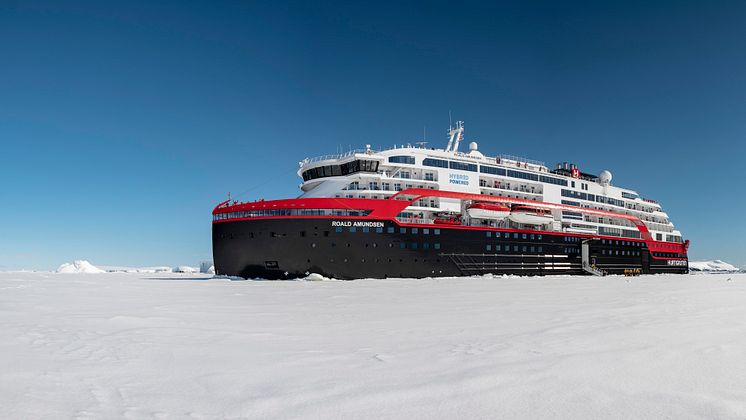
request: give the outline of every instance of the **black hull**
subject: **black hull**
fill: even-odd
[[[369,219],[276,218],[271,219],[242,220],[213,223],[213,255],[217,274],[246,278],[289,279],[304,277],[311,272],[339,279],[406,277],[415,278],[493,274],[536,275],[587,274],[581,267],[581,236],[519,231],[501,232],[443,226],[401,226],[392,221],[373,222]],[[653,259],[644,242],[620,238],[616,240],[594,240],[589,243],[590,262],[610,274],[621,274],[628,270],[638,270],[642,273],[688,273],[687,261],[679,261],[680,266],[672,266],[668,259]]]

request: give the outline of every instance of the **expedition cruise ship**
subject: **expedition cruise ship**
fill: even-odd
[[[423,143],[378,151],[370,148],[303,160],[299,164],[302,193],[299,198],[249,202],[225,201],[214,207],[212,231],[214,261],[217,274],[254,278],[281,279],[303,277],[312,273],[340,279],[404,277],[466,276],[490,273],[515,275],[638,273],[688,273],[687,244],[657,201],[640,197],[635,191],[612,185],[612,174],[604,169],[598,176],[583,172],[574,164],[562,163],[551,169],[541,162],[512,156],[487,157],[480,152],[476,142],[469,143],[467,152],[458,151],[464,137],[463,121],[450,129],[446,149],[425,148]]]

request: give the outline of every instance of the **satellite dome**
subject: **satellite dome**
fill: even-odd
[[[469,145],[469,150],[472,151],[476,151],[478,150],[478,146],[477,142],[470,142]]]
[[[599,179],[600,183],[605,184],[610,184],[611,180],[612,180],[612,176],[611,172],[607,170],[603,170],[599,175]]]

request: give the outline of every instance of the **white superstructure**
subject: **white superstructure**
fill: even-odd
[[[302,197],[333,197],[387,199],[405,189],[416,188],[452,191],[533,201],[540,207],[542,202],[567,205],[563,210],[553,209],[552,230],[626,237],[634,237],[640,233],[631,223],[622,219],[572,211],[572,207],[593,209],[636,216],[645,223],[655,241],[682,242],[681,235],[657,202],[641,198],[635,191],[611,185],[612,174],[605,170],[596,176],[580,172],[574,164],[562,163],[551,170],[541,162],[512,156],[499,155],[491,158],[480,153],[476,142],[470,142],[468,152],[458,151],[464,139],[464,124],[460,121],[448,131],[449,139],[446,149],[434,149],[408,144],[377,151],[369,147],[341,154],[302,160],[298,173],[304,180],[300,187],[303,192]],[[431,220],[444,212],[465,214],[463,200],[443,198],[422,199],[406,210],[424,220]],[[506,220],[477,220],[469,220],[470,224],[489,224],[494,226],[510,222]]]

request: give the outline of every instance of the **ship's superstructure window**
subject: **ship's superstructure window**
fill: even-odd
[[[637,199],[639,196],[635,194],[624,191],[621,194],[623,198],[633,199]]]
[[[446,160],[437,159],[429,158],[425,158],[423,161],[423,165],[426,166],[445,168],[448,168],[448,161]]]
[[[477,172],[477,166],[478,165],[469,163],[453,161],[449,161],[449,165],[450,169],[462,170],[467,171]]]
[[[480,165],[480,172],[489,174],[505,176],[506,174],[506,170],[502,168],[499,168],[490,166]]]
[[[595,197],[597,202],[609,204],[621,207],[625,207],[624,203],[622,200],[616,199],[609,197],[605,197],[599,195]]]
[[[519,171],[512,170],[508,170],[506,174],[510,177],[529,180],[538,181],[538,175],[536,174]]]
[[[390,156],[388,159],[389,163],[393,163],[408,164],[414,165],[415,163],[415,158],[412,156]]]
[[[541,175],[540,174],[539,179],[542,182],[549,183],[557,185],[567,186],[567,180],[557,178]]]
[[[582,213],[576,212],[566,211],[562,211],[562,217],[565,218],[573,219],[578,220],[583,220],[583,216]]]
[[[666,235],[666,241],[669,242],[674,242],[681,243],[682,241],[682,240],[681,236],[675,235]]]
[[[561,190],[561,195],[565,197],[573,198],[578,199],[590,201],[595,201],[596,196],[592,194],[585,193],[564,189]]]
[[[313,168],[303,172],[302,174],[304,181],[307,181],[318,178],[334,176],[342,176],[359,172],[377,172],[379,163],[378,161],[370,160],[355,160],[339,165],[330,165]]]

